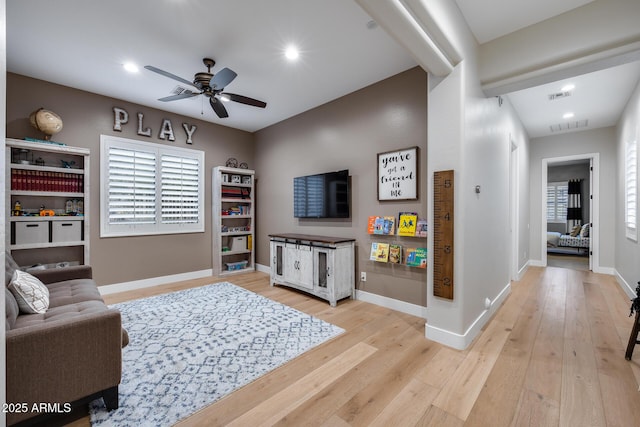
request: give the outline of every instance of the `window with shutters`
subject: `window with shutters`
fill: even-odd
[[[637,140],[627,141],[625,149],[625,173],[624,177],[625,181],[625,219],[626,237],[637,242],[637,208],[638,186],[638,165]]]
[[[101,237],[108,237],[199,232],[204,232],[204,152],[196,150],[173,147],[110,136],[101,135]]]
[[[547,188],[547,222],[565,222],[566,220],[568,203],[568,182],[555,182],[553,183],[548,183]]]

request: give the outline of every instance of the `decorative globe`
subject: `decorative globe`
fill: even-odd
[[[30,122],[32,126],[45,134],[45,140],[49,140],[51,136],[61,131],[63,127],[62,119],[55,112],[41,108],[32,113],[29,117]]]

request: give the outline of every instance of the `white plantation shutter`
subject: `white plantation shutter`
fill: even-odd
[[[199,219],[199,164],[197,159],[185,157],[179,157],[171,155],[163,155],[161,159],[161,203],[162,207],[161,218],[162,223],[166,224],[189,223],[198,223]]]
[[[101,237],[200,232],[204,232],[204,155],[202,151],[167,146],[104,135],[101,135],[101,186],[103,190],[101,196]]]
[[[155,170],[156,154],[149,152],[129,150],[110,147],[108,160],[109,164],[108,191],[109,204],[108,213],[108,223],[113,224],[123,223],[134,224],[152,224],[156,222]]]
[[[548,183],[547,190],[547,222],[564,222],[566,221],[568,202],[568,186],[567,182],[557,182],[553,183]]]
[[[625,214],[626,236],[632,240],[637,241],[637,208],[638,186],[638,164],[637,141],[628,141],[626,145],[625,156]]]

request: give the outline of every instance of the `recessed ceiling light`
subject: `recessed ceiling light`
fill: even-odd
[[[285,50],[285,57],[290,60],[293,61],[299,58],[299,52],[297,48],[293,45],[289,45]]]
[[[570,119],[574,117],[576,115],[572,112],[567,112],[569,113],[565,113],[563,116],[564,119]]]
[[[564,86],[561,89],[562,92],[569,92],[576,88],[574,84],[568,84]]]
[[[139,70],[138,66],[136,64],[129,62],[124,64],[123,65],[124,69],[129,72],[134,73],[138,72]]]

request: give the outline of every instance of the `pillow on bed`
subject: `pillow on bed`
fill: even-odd
[[[580,232],[580,237],[587,238],[585,237],[589,237],[590,226],[589,223],[582,225]]]
[[[579,225],[575,225],[572,229],[570,233],[571,237],[576,237],[579,235],[581,228],[581,226]]]
[[[557,232],[547,232],[547,247],[557,247],[560,239],[561,233]]]

